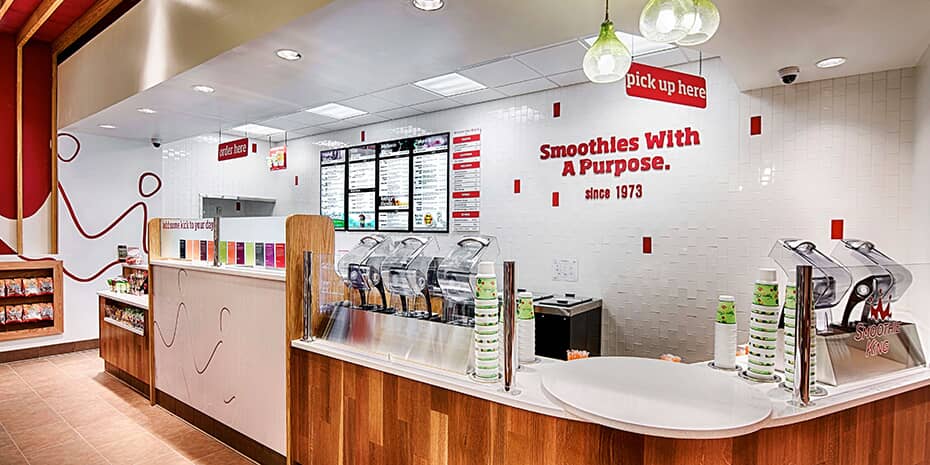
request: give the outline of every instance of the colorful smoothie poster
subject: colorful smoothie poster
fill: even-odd
[[[236,265],[245,265],[245,243],[241,242],[236,242]]]
[[[206,260],[210,262],[214,261],[215,249],[215,242],[213,241],[207,241],[207,256]]]
[[[272,243],[265,243],[265,256],[264,261],[265,267],[271,268],[275,268],[275,245]]]
[[[236,242],[232,241],[227,241],[227,264],[233,265],[237,263],[236,254]]]
[[[193,240],[189,242],[191,246],[189,254],[192,260],[200,260],[200,240]]]
[[[274,244],[275,250],[275,256],[276,268],[285,268],[285,257],[286,251],[285,244],[281,243]]]
[[[186,259],[186,240],[181,239],[180,241],[179,239],[179,259]]]
[[[245,265],[250,266],[255,266],[255,243],[251,242],[247,242],[245,245]]]
[[[255,243],[254,248],[254,265],[260,267],[264,266],[264,243],[258,242],[260,243]]]
[[[200,247],[200,260],[203,261],[207,261],[208,259],[208,241],[204,240],[202,240],[201,239],[199,249]],[[212,258],[209,259],[212,260]]]
[[[228,249],[226,241],[219,241],[219,256],[220,256],[219,260],[221,264],[228,264]]]

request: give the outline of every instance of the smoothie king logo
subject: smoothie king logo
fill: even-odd
[[[661,172],[671,170],[671,165],[664,155],[624,156],[622,155],[643,150],[649,151],[673,149],[701,145],[701,140],[699,131],[690,127],[679,129],[668,129],[655,132],[647,132],[641,137],[597,137],[586,141],[564,145],[543,144],[539,148],[539,159],[562,161],[561,173],[563,177],[586,176],[611,176],[619,179],[625,173],[648,172]],[[642,184],[625,184],[610,188],[590,188],[585,191],[585,198],[589,200],[609,199],[614,196],[619,199],[643,197]]]

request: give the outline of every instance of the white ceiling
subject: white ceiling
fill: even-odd
[[[602,14],[600,0],[558,0],[450,0],[439,12],[427,13],[411,8],[409,0],[339,0],[262,38],[237,48],[79,122],[67,129],[137,139],[157,136],[167,141],[231,128],[249,122],[287,130],[289,139],[585,82],[580,66],[586,46],[582,40],[596,32]],[[703,46],[704,56],[721,56],[742,89],[779,85],[776,70],[787,65],[802,66],[802,81],[915,65],[930,40],[930,28],[920,28],[930,11],[930,0],[883,2],[820,0],[777,2],[758,0],[715,0],[721,10],[722,24],[715,38]],[[447,98],[413,86],[411,82],[455,71],[486,85],[488,89]],[[636,22],[644,0],[615,2],[611,14],[620,29],[637,32]],[[657,66],[670,66],[698,59],[697,50],[676,49],[638,57],[637,61]],[[301,110],[335,101],[371,114],[338,121]],[[831,55],[847,55],[849,64],[831,70],[817,70],[812,63]],[[288,63],[273,55],[278,48],[295,48],[303,54],[303,60]],[[218,90],[213,94],[200,94],[190,90],[193,84],[209,84]],[[160,113],[148,116],[135,111],[141,107],[156,108]],[[117,124],[118,129],[100,129],[99,124]]]

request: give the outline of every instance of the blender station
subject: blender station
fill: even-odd
[[[399,0],[227,1],[185,0],[0,0],[0,464],[543,465],[912,465],[930,463],[930,306],[930,34],[927,1],[785,3],[724,0]]]

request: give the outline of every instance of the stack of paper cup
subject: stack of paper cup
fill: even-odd
[[[497,295],[497,285],[493,262],[480,262],[476,285],[475,308],[475,325],[474,329],[475,343],[475,377],[480,380],[495,381],[499,378],[500,366],[500,320],[499,303]]]
[[[521,364],[533,363],[536,359],[535,322],[533,299],[532,293],[528,292],[518,292],[517,327],[518,349],[518,359]]]
[[[777,344],[777,335],[779,315],[777,274],[775,269],[760,269],[760,277],[755,283],[750,315],[750,332],[748,366],[746,375],[754,379],[762,381],[775,381],[775,363]]]
[[[790,390],[793,387],[795,375],[795,358],[797,350],[796,333],[797,324],[796,315],[797,290],[795,284],[789,283],[786,288],[786,294],[784,307],[785,323],[785,387]],[[816,362],[816,338],[812,338],[811,345],[810,385],[814,385],[816,381],[816,372],[815,368]],[[816,334],[816,324],[813,317],[811,320],[811,328],[812,334]]]
[[[736,365],[737,328],[735,310],[735,300],[734,296],[720,295],[716,315],[715,332],[714,367],[725,369],[734,369]]]

